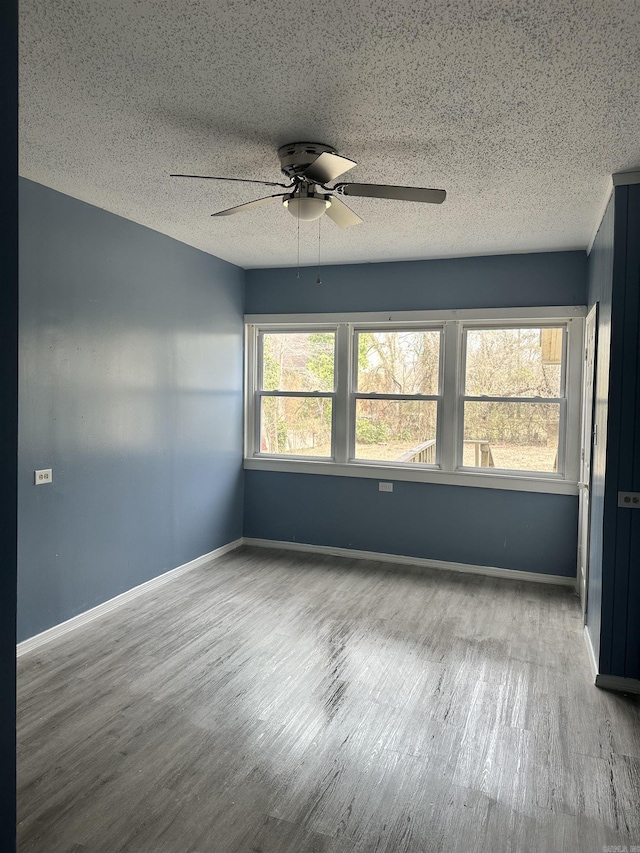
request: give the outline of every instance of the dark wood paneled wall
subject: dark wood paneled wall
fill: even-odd
[[[16,517],[17,467],[17,331],[18,319],[17,214],[17,0],[9,0],[0,5],[0,149],[0,253],[2,272],[0,280],[0,438],[2,457],[2,476],[0,480],[0,640],[0,849],[8,852],[15,849],[15,646],[17,521]]]
[[[615,205],[613,279],[611,314],[610,382],[603,536],[602,617],[600,656],[600,672],[630,678],[640,678],[640,511],[617,507],[618,491],[640,491],[640,185],[616,187],[614,201]]]

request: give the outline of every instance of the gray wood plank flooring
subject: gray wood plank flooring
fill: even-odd
[[[578,598],[567,589],[348,559],[245,548],[192,572],[19,660],[19,853],[211,853],[521,853],[603,853],[604,847],[640,845],[640,706],[638,698],[600,691],[592,685],[584,644]]]

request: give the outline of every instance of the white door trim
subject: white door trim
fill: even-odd
[[[585,322],[584,339],[583,376],[582,381],[580,476],[579,483],[579,515],[576,580],[577,591],[580,596],[583,613],[583,621],[586,621],[588,590],[590,535],[590,512],[591,474],[594,440],[594,419],[595,375],[597,359],[598,302],[589,311]]]

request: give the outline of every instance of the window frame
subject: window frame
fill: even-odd
[[[440,470],[441,466],[442,404],[444,381],[444,323],[424,323],[387,324],[383,326],[379,324],[346,324],[350,326],[351,370],[349,393],[349,411],[350,417],[347,437],[348,447],[347,462],[354,464],[364,464],[385,466],[385,460],[379,460],[356,457],[356,421],[357,401],[360,399],[436,401],[436,462],[432,464],[424,463],[420,466],[432,470]],[[384,394],[361,392],[358,387],[358,334],[379,331],[390,332],[416,331],[439,332],[440,341],[438,371],[438,394]],[[393,467],[416,467],[415,463],[393,462]]]
[[[465,466],[462,457],[463,453],[465,408],[466,402],[502,402],[510,404],[523,403],[541,404],[550,403],[559,405],[559,418],[557,460],[557,472],[548,472],[495,468],[490,470],[497,475],[510,475],[520,473],[525,476],[565,479],[566,443],[563,439],[567,431],[567,418],[568,402],[567,387],[569,327],[567,322],[546,322],[506,323],[461,323],[462,351],[460,361],[459,418],[456,448],[457,470],[468,472],[482,470],[473,466]],[[560,328],[562,331],[562,369],[560,379],[560,395],[554,398],[484,395],[467,395],[466,389],[467,342],[469,331],[486,331],[505,329],[527,329]]]
[[[481,309],[409,312],[376,312],[339,314],[245,315],[245,443],[244,468],[252,470],[268,470],[461,485],[478,487],[566,494],[578,494],[580,419],[585,305],[517,309]],[[481,469],[462,465],[466,334],[471,329],[497,328],[554,327],[563,326],[564,390],[558,440],[558,472],[530,472],[506,469]],[[357,391],[357,333],[365,331],[401,331],[410,329],[441,330],[439,393],[437,403],[437,461],[434,465],[355,459],[355,418]],[[319,457],[260,453],[259,421],[261,388],[261,353],[258,341],[265,332],[311,333],[318,331],[335,331],[334,392],[319,392],[320,397],[332,397],[332,457]],[[319,396],[311,392],[288,392],[289,396]],[[433,399],[434,395],[408,395],[408,399]],[[404,399],[406,395],[378,395],[382,398]],[[522,398],[504,398],[508,402],[519,402]]]
[[[334,382],[332,391],[298,391],[266,390],[262,387],[264,383],[264,334],[283,334],[310,333],[308,328],[273,328],[261,326],[257,329],[256,352],[257,357],[255,378],[253,439],[255,451],[253,456],[278,460],[284,458],[326,462],[335,460],[336,421],[337,373],[337,359],[338,341],[337,326],[326,325],[313,328],[312,332],[330,332],[334,334]],[[323,456],[265,453],[260,450],[261,444],[261,402],[265,397],[315,399],[332,399],[331,438],[331,453],[329,457]]]

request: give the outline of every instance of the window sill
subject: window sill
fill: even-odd
[[[255,457],[244,459],[244,469],[249,470],[256,470],[365,478],[383,480],[429,483],[554,494],[578,495],[578,483],[557,477],[531,476],[512,474],[493,474],[467,471],[445,472],[434,468],[410,467],[387,465],[375,465],[363,463],[336,463],[327,461]]]

